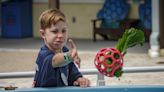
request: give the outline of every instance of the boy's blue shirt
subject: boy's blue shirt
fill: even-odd
[[[34,87],[56,87],[67,86],[64,82],[62,77],[61,74],[62,73],[64,74],[68,84],[68,86],[73,86],[73,82],[78,78],[83,76],[82,75],[78,70],[74,63],[72,62],[67,65],[63,66],[64,67],[59,67],[53,68],[52,65],[52,59],[55,54],[56,53],[51,52],[45,44],[40,50],[36,61],[36,73],[34,79],[35,83]],[[63,47],[63,52],[68,52],[68,49],[65,47]]]

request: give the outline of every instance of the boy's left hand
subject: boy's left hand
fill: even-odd
[[[90,85],[90,82],[87,78],[81,77],[79,78],[75,81],[74,80],[74,84],[73,82],[74,86],[87,87],[91,86]]]

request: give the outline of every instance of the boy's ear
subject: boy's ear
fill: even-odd
[[[40,29],[40,33],[42,38],[45,38],[45,31],[42,29]]]

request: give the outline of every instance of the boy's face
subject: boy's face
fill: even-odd
[[[52,51],[58,50],[62,48],[66,42],[68,37],[68,30],[66,22],[62,21],[57,22],[54,26],[53,23],[50,28],[46,28],[45,30],[40,30],[42,38],[43,38],[46,44],[49,48],[49,49],[54,50]]]

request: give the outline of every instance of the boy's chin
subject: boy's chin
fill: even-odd
[[[58,49],[63,47],[65,45],[61,44],[55,44],[54,48]]]

